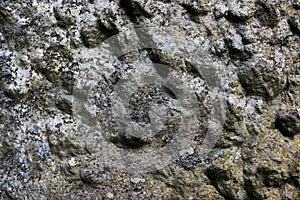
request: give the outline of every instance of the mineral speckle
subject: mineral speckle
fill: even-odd
[[[207,1],[129,0],[112,1],[108,0],[32,0],[7,0],[0,3],[0,199],[158,199],[275,200],[295,200],[300,198],[300,44],[300,0],[284,1],[260,0]],[[207,141],[215,141],[207,153],[202,151]],[[209,118],[213,116],[221,121],[221,126]],[[224,108],[218,103],[221,98],[225,104]],[[165,35],[168,26],[172,28]],[[129,92],[117,93],[123,89]],[[120,84],[123,78],[128,81]],[[140,30],[147,26],[147,31]]]

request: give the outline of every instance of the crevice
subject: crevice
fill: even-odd
[[[129,18],[129,19],[135,23],[138,20],[135,18],[143,16],[147,18],[151,18],[153,16],[145,10],[139,3],[133,0],[120,0],[120,7],[124,9],[125,13]]]
[[[278,17],[276,13],[276,11],[271,5],[267,5],[263,2],[259,1],[257,3],[257,7],[256,11],[254,15],[259,21],[262,24],[260,25],[266,26],[272,28],[276,26],[279,22]]]
[[[299,27],[297,27],[295,20],[296,19],[288,19],[288,23],[292,32],[297,35],[300,36],[300,31]]]
[[[117,146],[117,147],[127,149],[131,149],[135,150],[143,148],[144,146],[149,144],[150,143],[139,138],[131,136],[132,137],[127,137],[123,135],[120,136],[116,137],[109,138],[111,139],[109,140]]]
[[[225,43],[228,49],[229,54],[230,58],[238,60],[245,61],[249,60],[252,56],[252,53],[248,51],[243,49],[241,50],[242,49],[238,49],[234,47],[233,47],[231,43],[233,41],[227,40],[225,38]]]
[[[278,117],[275,121],[275,129],[276,129],[284,136],[292,139],[294,135],[288,131],[286,129],[284,125],[283,123],[282,125],[282,122]]]
[[[240,17],[235,15],[231,12],[229,11],[225,17],[229,22],[234,23],[244,23],[249,19],[245,17]]]
[[[181,3],[183,4],[179,4],[191,15],[191,18],[198,16],[204,16],[208,14],[208,10],[200,9],[192,5],[184,3]]]

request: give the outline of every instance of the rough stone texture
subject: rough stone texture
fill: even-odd
[[[254,0],[173,1],[129,0],[112,1],[106,0],[32,0],[0,0],[0,176],[0,199],[178,199],[295,200],[300,198],[300,19],[299,0],[288,1]],[[139,40],[150,43],[154,41],[163,44],[160,51],[148,48],[136,50],[115,59],[107,52],[96,49],[106,40],[117,34],[142,27],[163,27],[172,26],[172,32],[183,34],[187,40],[199,45],[204,52],[203,63],[216,68],[217,72],[206,77],[194,67],[189,58],[183,58],[176,54],[185,46],[187,52],[197,52],[193,45],[178,43],[177,38],[169,38],[160,35],[155,31],[139,35]],[[145,74],[155,74],[150,69],[155,68],[157,73],[164,77],[167,70],[161,70],[154,63],[171,66],[171,75],[178,80],[178,88],[155,84],[143,84],[129,98],[130,116],[135,124],[130,132],[122,132],[117,124],[118,116],[112,114],[112,106],[120,104],[113,88],[121,77],[131,77],[132,84],[127,83],[128,89],[136,85]],[[214,96],[209,91],[214,76],[219,77],[222,93],[226,106],[222,130],[213,149],[203,156],[200,151],[205,138],[210,132],[209,118],[212,114]],[[153,155],[170,144],[176,136],[186,148],[166,160],[166,166],[161,167],[153,166],[153,170],[140,173],[118,164],[119,152],[125,152],[125,158],[150,167],[153,162],[147,156],[143,159],[135,159],[134,155]],[[197,109],[187,109],[185,113],[175,109],[173,102],[181,98],[175,90],[196,95]],[[161,129],[156,136],[134,127],[147,127],[153,121],[158,125],[151,130]],[[130,44],[135,32],[130,32],[127,43],[118,40],[113,46],[115,51]],[[179,128],[182,120],[191,125],[193,134],[181,136],[186,130]],[[84,84],[82,91],[75,91],[75,85]],[[167,115],[165,123],[158,121],[163,114]],[[76,102],[73,98],[89,100]],[[99,123],[101,131],[94,127]]]

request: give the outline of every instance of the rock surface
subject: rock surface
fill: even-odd
[[[294,200],[300,198],[300,12],[299,0],[290,1],[250,0],[175,1],[125,0],[116,1],[104,0],[32,0],[7,0],[0,3],[0,199],[179,199]]]

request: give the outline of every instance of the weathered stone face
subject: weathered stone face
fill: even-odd
[[[299,199],[300,165],[299,155],[300,111],[300,43],[299,0],[287,1],[255,1],[251,0],[175,1],[122,0],[118,1],[100,0],[62,0],[58,1],[40,0],[0,1],[0,192],[0,199],[232,199],[279,199]]]

